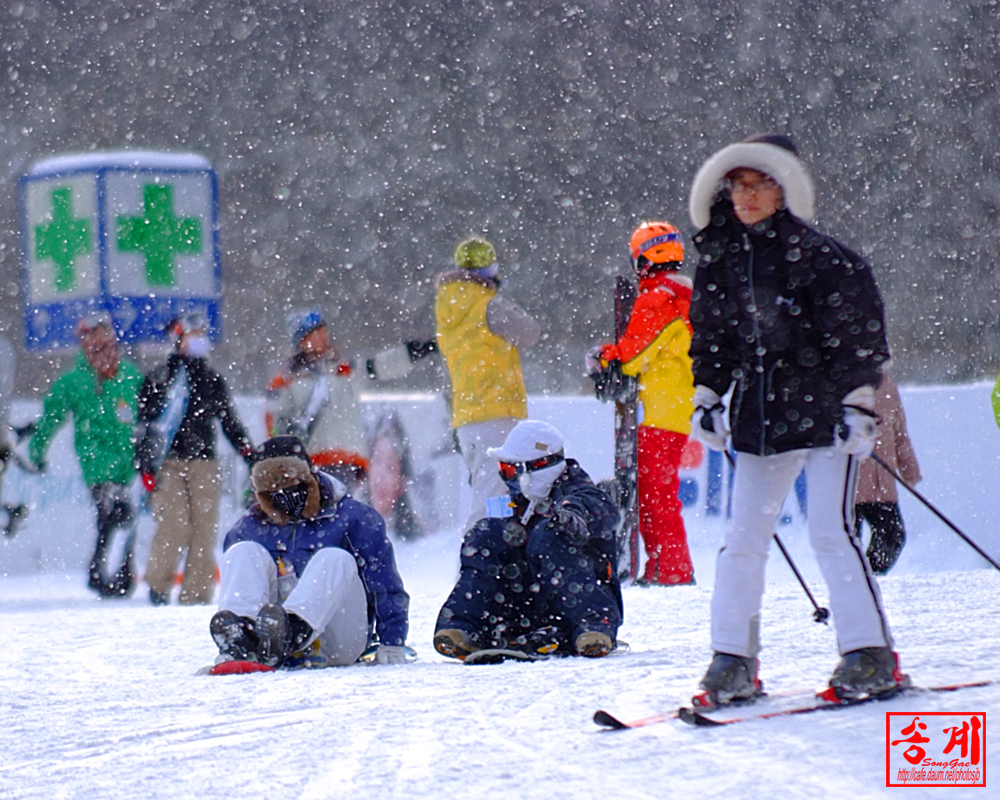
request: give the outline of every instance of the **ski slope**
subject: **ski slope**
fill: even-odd
[[[213,607],[149,607],[143,594],[124,601],[98,601],[85,590],[83,574],[8,577],[0,583],[0,620],[5,633],[1,664],[0,798],[308,798],[573,797],[660,798],[674,796],[882,797],[895,790],[885,788],[885,711],[987,711],[986,787],[997,781],[996,710],[1000,709],[1000,686],[711,730],[691,728],[676,720],[638,731],[599,732],[590,717],[600,707],[631,717],[672,709],[688,699],[708,661],[708,620],[714,541],[722,529],[706,524],[693,533],[698,586],[625,590],[626,620],[620,635],[632,649],[601,660],[571,659],[531,664],[467,667],[438,656],[430,647],[434,621],[457,569],[458,534],[398,546],[399,565],[413,597],[410,641],[421,655],[417,663],[219,678],[193,675],[216,654],[207,630]],[[1000,648],[995,611],[1000,604],[1000,573],[978,570],[892,574],[881,582],[905,668],[919,685],[999,676]],[[762,677],[772,691],[820,686],[837,660],[833,630],[813,622],[807,600],[775,550],[770,561],[763,630]],[[825,594],[798,530],[783,532],[821,601]],[[952,788],[948,797],[987,797],[991,790]],[[908,788],[907,797],[930,797],[938,788]]]

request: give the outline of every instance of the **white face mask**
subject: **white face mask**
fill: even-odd
[[[538,501],[547,498],[555,481],[562,475],[566,467],[566,461],[561,461],[557,464],[532,472],[526,472],[519,476],[519,484],[523,495],[530,501]]]
[[[185,337],[183,349],[185,354],[193,358],[207,358],[211,351],[211,343],[209,338],[203,334]]]

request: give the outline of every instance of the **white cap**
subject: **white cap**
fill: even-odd
[[[512,463],[528,462],[563,451],[564,443],[562,434],[553,426],[545,422],[532,420],[523,420],[517,424],[508,436],[502,447],[487,449],[488,456],[497,460]]]

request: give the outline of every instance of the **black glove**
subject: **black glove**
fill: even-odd
[[[589,528],[585,519],[579,512],[567,506],[562,505],[551,508],[548,527],[563,536],[573,545],[580,546],[586,544],[590,537]]]
[[[604,371],[599,374],[590,376],[595,382],[595,396],[602,402],[612,401],[625,403],[633,401],[637,394],[638,383],[635,377],[626,375],[622,371],[621,361],[612,360]]]
[[[417,341],[412,341],[406,342],[407,351],[411,362],[415,362],[424,357],[438,351],[436,339],[432,339],[425,342]]]

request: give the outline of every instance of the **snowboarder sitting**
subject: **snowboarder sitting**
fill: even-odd
[[[614,650],[623,610],[617,574],[615,531],[618,514],[610,497],[593,483],[575,460],[564,458],[562,434],[551,425],[528,419],[515,425],[502,447],[488,449],[489,456],[500,461],[500,476],[508,488],[514,515],[504,518],[490,517],[479,520],[463,539],[460,577],[438,617],[433,645],[442,655],[462,659],[480,649],[501,648],[536,655],[575,654],[598,658]]]
[[[344,485],[334,477],[315,470],[299,438],[279,435],[266,441],[255,449],[251,480],[257,501],[225,536],[221,572],[219,610],[210,621],[211,634],[220,651],[219,660],[251,660],[277,668],[299,653],[325,665],[348,665],[356,662],[378,633],[377,663],[405,664],[409,598],[396,568],[393,549],[386,535],[384,522],[377,512],[347,495]]]
[[[637,493],[640,531],[647,555],[644,575],[635,582],[640,585],[683,585],[695,582],[678,492],[680,486],[679,471],[682,454],[688,439],[694,389],[690,355],[690,323],[688,317],[691,295],[691,279],[678,274],[685,254],[680,233],[674,226],[663,222],[647,222],[638,227],[631,236],[630,247],[633,267],[639,280],[639,293],[624,333],[617,343],[604,345],[591,352],[587,365],[598,384],[611,382],[604,375],[620,373],[638,379],[638,401],[642,409],[637,434]]]

